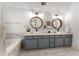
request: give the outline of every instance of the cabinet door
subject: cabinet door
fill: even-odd
[[[35,39],[24,39],[23,41],[23,45],[24,49],[33,49],[37,48],[37,40]]]
[[[38,39],[38,48],[45,48],[49,47],[49,39]]]
[[[55,45],[54,36],[50,36],[50,42],[49,40],[50,46],[51,47],[55,47],[54,43]]]
[[[60,36],[61,37],[55,37],[55,46],[59,46],[57,47],[62,46],[63,46],[63,42],[64,38]]]
[[[66,46],[70,46],[72,43],[72,38],[71,37],[67,37],[66,39],[65,37],[64,44]]]
[[[50,41],[50,47],[55,47],[55,46],[54,43],[55,45],[54,39],[55,38],[51,38]]]

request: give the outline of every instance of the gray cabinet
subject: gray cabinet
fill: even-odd
[[[49,47],[55,47],[55,43],[54,36],[51,35],[49,41],[50,39],[49,43]]]
[[[22,43],[25,50],[26,49],[32,49],[41,48],[45,48],[52,47],[50,48],[57,47],[70,46],[71,46],[72,42],[72,35],[34,35],[32,36],[25,36]]]
[[[38,42],[38,48],[45,48],[49,47],[49,40],[47,39],[39,39]]]
[[[24,49],[33,49],[37,48],[37,40],[32,38],[33,37],[28,37],[23,40],[23,45]]]
[[[38,48],[45,48],[49,47],[49,36],[43,36],[43,38],[38,40]]]
[[[68,35],[64,40],[64,46],[70,46],[72,43],[72,35]]]
[[[55,36],[55,47],[58,47],[63,46],[63,40],[64,42],[63,38],[64,39],[63,37],[59,35],[60,36]]]

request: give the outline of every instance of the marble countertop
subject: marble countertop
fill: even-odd
[[[24,36],[36,35],[72,35],[72,33],[61,32],[53,33],[40,33],[36,32],[38,33],[24,33]]]

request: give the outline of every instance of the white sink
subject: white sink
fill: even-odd
[[[68,34],[66,32],[62,31],[58,32],[55,33],[57,34]]]

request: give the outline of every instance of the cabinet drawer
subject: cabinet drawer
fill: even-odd
[[[55,37],[61,37],[61,35],[55,35]]]
[[[43,36],[43,39],[49,39],[49,37],[50,36],[47,35]]]
[[[25,39],[32,39],[32,36],[24,36]]]
[[[64,38],[68,36],[66,35],[61,35],[61,37],[65,37]]]
[[[41,36],[35,35],[37,36],[33,36],[34,39],[42,39],[42,36]]]
[[[72,35],[68,35],[67,37],[72,37]]]
[[[50,39],[54,39],[54,36],[52,35],[51,34]]]
[[[57,35],[54,37],[67,37],[67,35]]]

